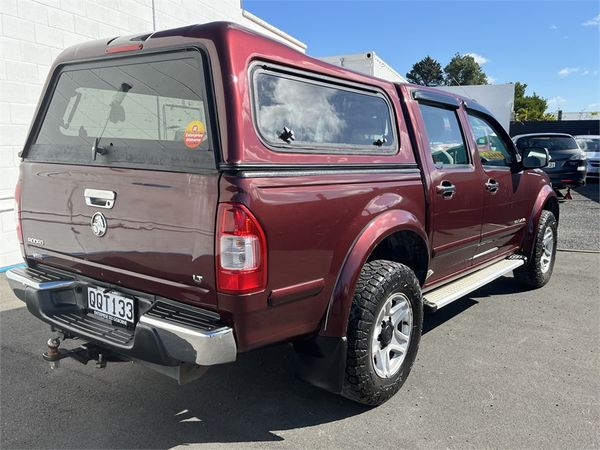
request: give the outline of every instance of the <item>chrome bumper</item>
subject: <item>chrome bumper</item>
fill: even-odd
[[[140,294],[138,308],[144,308],[138,315],[139,319],[134,329],[128,329],[102,322],[87,313],[86,286],[98,286],[103,284],[90,279],[52,270],[27,268],[14,268],[5,273],[12,289],[34,315],[62,331],[114,349],[121,354],[157,364],[172,365],[178,362],[184,362],[206,366],[236,361],[237,348],[232,328],[219,324],[219,317],[216,313],[165,299],[148,300],[146,295]]]

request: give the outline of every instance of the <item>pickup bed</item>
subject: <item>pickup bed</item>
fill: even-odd
[[[17,190],[19,234],[27,267],[8,271],[9,283],[31,312],[56,331],[43,357],[54,366],[65,356],[104,366],[109,359],[139,361],[183,383],[199,377],[210,365],[234,362],[238,353],[285,341],[294,344],[298,374],[309,382],[364,404],[381,404],[393,395],[406,379],[418,350],[424,310],[434,311],[508,272],[527,287],[541,287],[549,280],[554,265],[559,214],[557,199],[542,168],[548,163],[548,151],[540,146],[517,151],[507,133],[483,107],[468,99],[427,87],[392,83],[329,65],[233,24],[220,22],[82,44],[65,50],[54,63],[23,151]],[[60,342],[74,337],[86,343],[66,350]]]

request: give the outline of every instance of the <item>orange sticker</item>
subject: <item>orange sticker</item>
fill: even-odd
[[[206,129],[204,124],[200,121],[196,120],[188,123],[185,129],[184,134],[184,144],[189,148],[195,148],[199,146],[207,137]]]

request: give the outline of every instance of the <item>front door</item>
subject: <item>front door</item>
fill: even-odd
[[[484,179],[480,188],[484,195],[484,203],[481,240],[478,248],[473,258],[473,263],[478,264],[515,248],[519,246],[526,226],[531,207],[530,202],[530,196],[526,192],[527,188],[522,172],[515,173],[511,170],[516,156],[512,143],[500,126],[494,119],[479,112],[467,110],[467,115],[470,127],[470,136],[473,140],[471,144],[476,147],[484,175]]]
[[[419,109],[426,134],[423,138],[423,146],[429,148],[429,154],[423,164],[427,166],[431,178],[429,191],[431,224],[430,228],[432,247],[431,274],[428,280],[429,285],[469,267],[480,240],[484,192],[480,189],[481,181],[481,170],[473,161],[473,156],[468,150],[458,114],[458,106],[432,103],[419,103]]]

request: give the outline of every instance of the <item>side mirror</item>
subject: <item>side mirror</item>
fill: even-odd
[[[524,169],[529,169],[542,168],[547,166],[550,160],[550,156],[548,150],[543,147],[529,147],[522,149],[522,160],[521,164]]]

